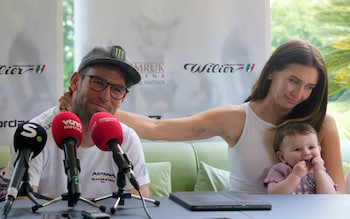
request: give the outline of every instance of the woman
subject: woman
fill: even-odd
[[[326,67],[319,51],[312,45],[302,40],[289,40],[276,49],[264,67],[249,96],[243,104],[218,107],[201,112],[188,117],[156,120],[140,115],[118,110],[116,115],[120,121],[135,129],[141,138],[152,140],[166,140],[173,141],[198,140],[218,136],[222,137],[228,144],[228,157],[230,168],[230,178],[231,190],[244,191],[252,193],[267,193],[266,189],[262,183],[270,167],[277,162],[272,146],[274,133],[273,129],[277,126],[292,120],[308,122],[314,127],[318,134],[326,169],[337,185],[339,193],[344,193],[344,175],[342,167],[339,138],[335,120],[326,112],[328,97],[328,84]],[[62,107],[66,106],[70,95],[65,93],[65,97],[60,99]]]

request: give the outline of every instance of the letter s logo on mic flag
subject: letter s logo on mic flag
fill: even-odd
[[[31,122],[26,122],[28,123],[24,123],[17,128],[14,135],[14,147],[16,152],[19,151],[30,148],[33,153],[33,158],[39,154],[43,149],[46,143],[47,137],[47,135],[45,129],[39,125],[35,123]]]

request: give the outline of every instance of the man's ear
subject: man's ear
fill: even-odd
[[[78,89],[81,78],[81,76],[78,72],[74,72],[70,79],[70,83],[69,88],[70,92],[76,91]]]
[[[125,98],[127,95],[127,93],[126,93],[123,98],[122,98],[120,102],[123,103],[125,99]]]

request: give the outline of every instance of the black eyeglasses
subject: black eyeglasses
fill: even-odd
[[[125,95],[129,92],[128,89],[120,85],[114,84],[109,83],[101,78],[100,78],[96,76],[88,75],[84,75],[87,76],[90,78],[90,87],[93,91],[100,92],[104,90],[109,86],[110,86],[110,93],[111,97],[117,100],[119,100],[125,97]]]

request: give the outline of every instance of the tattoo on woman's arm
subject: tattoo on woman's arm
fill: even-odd
[[[201,135],[201,134],[205,132],[205,128],[200,126],[196,128],[193,128],[192,130],[193,136],[197,137]]]

